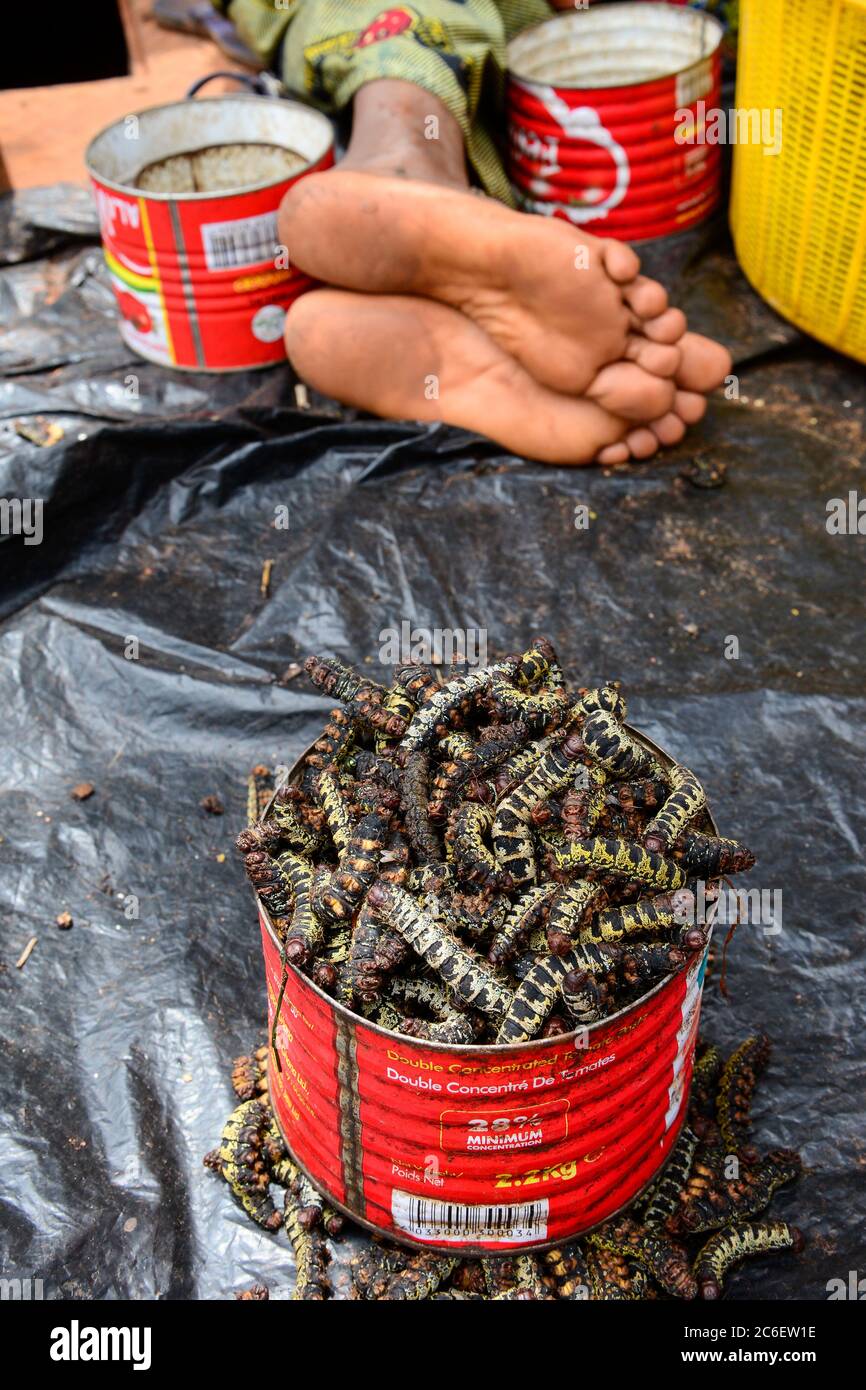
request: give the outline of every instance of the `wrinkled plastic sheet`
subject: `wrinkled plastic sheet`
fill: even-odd
[[[486,630],[491,653],[517,648],[539,630],[554,638],[575,681],[623,678],[634,723],[703,773],[720,827],[755,846],[761,861],[742,886],[784,892],[781,931],[741,926],[729,951],[728,1000],[713,981],[706,996],[703,1033],[725,1046],[766,1028],[776,1047],[756,1108],[758,1142],[801,1149],[806,1173],[773,1207],[808,1233],[807,1253],[746,1266],[732,1283],[734,1297],[825,1299],[827,1281],[862,1267],[866,961],[864,957],[863,538],[827,534],[825,505],[862,481],[863,370],[801,338],[745,286],[720,229],[651,251],[648,265],[672,284],[695,324],[734,346],[741,399],[713,401],[705,427],[661,462],[604,471],[542,468],[458,430],[357,418],[322,400],[297,410],[289,370],[221,377],[169,373],[130,357],[119,340],[86,196],[64,187],[6,199],[0,293],[1,495],[44,498],[45,541],[37,547],[3,537],[0,654],[5,770],[0,828],[3,1275],[42,1278],[48,1298],[225,1298],[257,1279],[287,1298],[293,1277],[286,1241],[254,1228],[202,1162],[232,1105],[230,1060],[264,1038],[265,996],[255,913],[232,852],[252,765],[291,762],[318,731],[329,704],[289,670],[313,649],[375,664],[382,632],[408,619],[414,627]],[[703,490],[682,476],[696,457],[725,468],[724,486]],[[227,813],[208,817],[198,803],[215,793]],[[46,421],[62,430],[58,443],[35,444]],[[274,560],[270,597],[259,592],[264,560]],[[96,787],[86,802],[69,797],[82,780]],[[23,969],[15,963],[31,935],[39,939]],[[288,530],[272,525],[279,507],[289,507]],[[69,932],[54,926],[62,909],[75,918]],[[574,525],[581,504],[591,512],[588,530]]]

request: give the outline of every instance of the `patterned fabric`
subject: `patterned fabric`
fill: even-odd
[[[397,78],[409,81],[436,95],[459,122],[470,162],[486,192],[514,205],[498,148],[490,132],[502,123],[495,116],[502,109],[506,45],[515,34],[552,14],[546,0],[420,0],[410,5],[387,5],[381,0],[211,0],[235,24],[242,39],[275,68],[289,90],[331,114],[344,108],[362,85],[379,78]]]

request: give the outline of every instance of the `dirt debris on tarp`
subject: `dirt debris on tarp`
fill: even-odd
[[[731,949],[728,1003],[710,989],[702,1031],[725,1046],[763,1027],[776,1045],[756,1116],[758,1142],[800,1148],[808,1171],[773,1207],[808,1233],[802,1258],[744,1267],[735,1280],[735,1297],[824,1299],[828,1281],[863,1267],[864,1191],[864,818],[863,537],[827,533],[826,503],[862,486],[864,372],[779,326],[747,287],[719,238],[678,269],[695,327],[711,328],[736,346],[741,399],[715,400],[700,434],[659,463],[613,470],[555,470],[523,462],[459,430],[354,418],[313,396],[311,410],[297,410],[290,371],[223,377],[173,375],[132,358],[117,338],[108,286],[94,248],[75,239],[85,215],[40,190],[35,227],[17,205],[6,221],[21,249],[0,273],[0,361],[7,364],[1,416],[57,418],[65,438],[42,448],[10,429],[0,436],[0,496],[43,500],[44,543],[3,536],[0,648],[5,764],[0,850],[2,1046],[0,1168],[5,1213],[1,1272],[43,1278],[46,1297],[227,1298],[256,1282],[287,1298],[293,1278],[287,1242],[254,1229],[201,1164],[231,1106],[230,1060],[264,1035],[265,993],[254,909],[231,846],[244,815],[246,774],[255,763],[290,763],[317,732],[330,705],[293,673],[308,651],[333,651],[376,674],[382,633],[399,626],[485,630],[492,655],[545,631],[563,652],[572,681],[622,677],[635,724],[703,774],[722,831],[746,838],[761,858],[745,886],[784,893],[781,931],[741,926]],[[679,475],[696,450],[725,461],[723,487],[698,489]],[[99,793],[78,803],[68,790],[87,780]],[[32,936],[40,940],[22,971],[13,966]],[[206,796],[224,804],[222,818],[200,813]],[[264,560],[273,559],[268,598],[260,593]],[[60,911],[73,915],[74,931],[55,930]]]

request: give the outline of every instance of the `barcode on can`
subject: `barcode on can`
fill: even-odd
[[[424,1198],[396,1189],[392,1193],[392,1214],[396,1227],[412,1237],[446,1242],[450,1240],[492,1243],[538,1242],[546,1239],[549,1205],[547,1198],[524,1204],[504,1205],[483,1204],[477,1205],[460,1204]]]
[[[228,221],[201,224],[201,232],[206,262],[209,270],[217,271],[261,264],[266,261],[273,261],[277,253],[277,212],[268,212],[261,214]]]

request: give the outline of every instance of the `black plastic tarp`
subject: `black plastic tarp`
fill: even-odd
[[[166,372],[130,357],[119,342],[87,198],[63,187],[6,200],[0,295],[2,398],[0,497],[44,500],[42,545],[3,536],[0,655],[4,764],[0,826],[3,1275],[42,1278],[47,1298],[224,1298],[258,1278],[285,1298],[293,1279],[287,1243],[252,1226],[202,1162],[231,1106],[230,1059],[264,1038],[265,998],[255,913],[232,849],[253,764],[290,762],[315,735],[329,704],[286,670],[311,651],[332,651],[377,673],[381,633],[396,626],[484,630],[491,654],[549,633],[576,681],[624,680],[633,722],[704,775],[722,832],[743,836],[761,857],[743,886],[784,893],[780,931],[741,926],[730,950],[727,1001],[713,982],[705,1000],[703,1033],[724,1045],[766,1028],[776,1047],[757,1105],[758,1142],[801,1149],[806,1173],[773,1207],[807,1232],[806,1254],[742,1269],[732,1286],[736,1297],[825,1299],[828,1281],[863,1267],[864,1189],[864,779],[863,536],[827,532],[827,502],[863,485],[864,373],[784,325],[744,284],[721,231],[653,252],[648,264],[676,287],[696,327],[720,334],[736,351],[741,399],[713,401],[705,426],[660,462],[611,470],[548,468],[517,459],[462,431],[352,417],[326,401],[297,410],[289,370],[219,378]],[[209,793],[221,797],[227,814],[209,817],[198,804]],[[270,598],[259,593],[264,560],[273,560]],[[697,482],[724,464],[722,487],[696,487]],[[96,787],[84,802],[69,795],[81,781]],[[22,969],[15,964],[31,936],[39,940]],[[63,909],[75,918],[71,931],[54,925]],[[40,445],[50,423],[63,437]]]

